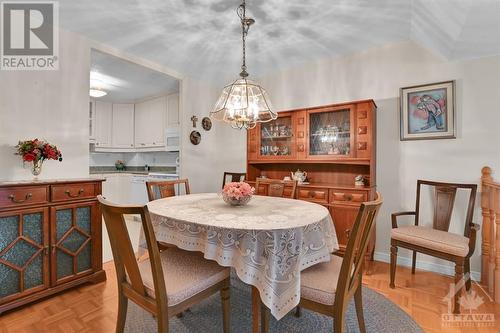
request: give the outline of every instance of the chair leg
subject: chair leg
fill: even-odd
[[[397,256],[398,248],[394,245],[395,244],[391,245],[391,257],[390,262],[391,260],[390,267],[390,288],[395,288],[395,282],[394,284],[395,278],[396,268]]]
[[[471,260],[467,259],[465,261],[465,272],[467,275],[467,279],[465,283],[466,289],[466,291],[470,291],[472,283],[471,284],[470,267],[470,261]]]
[[[267,333],[269,332],[270,320],[270,311],[262,302],[261,305],[261,333]]]
[[[343,314],[342,311],[335,311],[334,314],[334,320],[333,318],[334,326],[334,333],[344,333],[345,329],[344,322]]]
[[[157,320],[158,333],[167,333],[169,332],[168,321],[167,315],[158,315]]]
[[[455,286],[457,286],[460,282],[463,277],[464,267],[464,262],[458,262],[458,260],[455,264]],[[462,287],[457,290],[455,290],[454,300],[454,304],[453,313],[455,314],[459,314],[460,312],[460,306],[459,301],[461,294]]]
[[[116,333],[120,333],[124,332],[124,330],[126,319],[128,304],[128,298],[124,296],[122,292],[120,291],[119,290],[118,303],[118,313],[117,318]]]
[[[366,333],[365,323],[364,318],[362,300],[362,285],[360,284],[355,292],[354,297],[357,316],[359,328],[361,333]]]
[[[226,285],[221,289],[220,293],[222,306],[223,314],[223,333],[229,333],[230,331],[230,291],[229,280]]]
[[[413,251],[412,262],[412,274],[415,274],[416,263],[416,259],[417,253],[416,251]]]
[[[302,311],[300,306],[297,306],[295,310],[295,314],[294,314],[297,318],[301,317]]]

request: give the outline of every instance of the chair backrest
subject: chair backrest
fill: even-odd
[[[181,179],[177,180],[159,181],[154,181],[146,182],[148,197],[149,201],[175,196],[176,194],[175,188],[180,184],[184,184],[185,190],[185,194],[190,194],[189,182],[188,179]]]
[[[146,310],[154,314],[159,313],[167,313],[162,311],[163,307],[168,307],[164,277],[160,259],[158,246],[150,218],[147,206],[134,206],[116,205],[106,200],[99,194],[98,198],[110,241],[115,266],[119,292],[136,303]],[[155,299],[148,297],[140,272],[137,260],[134,253],[124,216],[131,214],[140,215],[147,245],[154,285],[155,293]]]
[[[240,182],[244,181],[246,177],[246,173],[225,172],[224,172],[223,179],[222,188],[224,188],[225,184],[228,182]]]
[[[294,199],[296,196],[297,180],[290,180],[288,181],[276,179],[257,178],[256,183],[256,195],[265,195],[273,197],[282,197]],[[262,193],[264,192],[259,191],[261,185],[267,185],[267,193]]]
[[[442,231],[448,231],[454,206],[457,190],[470,190],[467,212],[466,217],[464,234],[467,238],[470,233],[470,228],[472,223],[474,207],[477,190],[477,184],[471,184],[447,183],[422,180],[418,180],[417,183],[416,208],[416,214],[415,221],[418,226],[419,221],[421,189],[423,185],[434,187],[434,203],[433,228]]]
[[[366,202],[362,203],[353,226],[349,234],[349,237],[340,272],[336,290],[334,307],[340,307],[337,309],[345,309],[351,297],[362,282],[363,264],[372,230],[375,226],[375,220],[379,210],[383,202],[382,196],[377,192],[375,201]]]

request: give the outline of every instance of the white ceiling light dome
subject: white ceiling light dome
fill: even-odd
[[[89,93],[90,97],[97,98],[99,98],[107,95],[107,92],[101,89],[97,88],[90,88]]]

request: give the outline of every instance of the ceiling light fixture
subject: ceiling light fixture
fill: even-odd
[[[242,3],[237,9],[237,13],[241,20],[242,32],[242,62],[240,78],[224,88],[213,110],[210,114],[212,118],[230,123],[233,128],[242,129],[251,129],[255,127],[258,122],[267,122],[277,118],[277,114],[271,110],[271,105],[267,93],[261,86],[254,82],[247,79],[248,76],[246,64],[246,36],[251,25],[255,23],[255,20],[246,16],[246,5],[245,0]]]
[[[90,97],[99,98],[104,96],[107,95],[107,92],[98,88],[90,88],[89,93]]]

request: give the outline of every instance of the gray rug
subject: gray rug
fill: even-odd
[[[368,288],[363,288],[364,315],[367,332],[401,333],[424,332],[415,321],[396,305],[380,294]],[[181,333],[197,333],[222,332],[222,313],[219,293],[217,293],[195,306],[181,318],[171,318],[169,324],[170,332]],[[270,333],[285,332],[289,333],[308,332],[320,333],[325,332],[331,333],[333,329],[332,318],[303,309],[301,318],[297,318],[293,315],[293,311],[279,321],[271,317]],[[236,333],[251,332],[251,288],[236,278],[233,278],[231,292],[231,331]],[[140,332],[148,333],[157,331],[156,322],[150,314],[138,307],[133,302],[129,303],[125,332]],[[346,332],[359,332],[356,314],[353,301],[351,302],[346,317]]]

